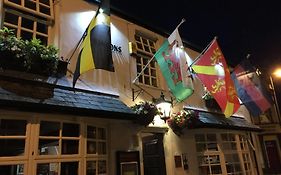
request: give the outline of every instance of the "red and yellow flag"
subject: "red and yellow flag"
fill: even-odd
[[[215,38],[212,43],[206,51],[192,66],[192,68],[197,75],[197,76],[206,87],[215,99],[224,113],[226,117],[229,117],[239,109],[240,105],[238,98],[237,93],[235,89],[234,84],[231,78],[229,70],[226,63],[225,59],[217,42]]]

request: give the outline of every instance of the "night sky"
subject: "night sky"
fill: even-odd
[[[140,1],[128,0],[111,0],[111,4],[128,14],[146,23],[161,29],[165,32],[171,33],[183,17],[187,20],[179,29],[181,35],[183,39],[201,48],[205,48],[212,39],[217,35],[220,46],[229,65],[234,66],[238,64],[242,59],[246,58],[246,54],[251,54],[250,60],[257,66],[265,69],[269,72],[273,70],[277,65],[281,66],[281,2],[268,0],[267,1],[231,0],[204,0],[180,0],[166,1],[144,0]]]
[[[281,67],[281,1],[275,0],[267,0],[265,1],[255,0],[181,0],[166,1],[146,0],[138,1],[130,0],[111,0],[111,5],[123,11],[127,14],[147,24],[155,27],[166,33],[170,34],[184,17],[186,21],[179,29],[182,39],[197,46],[202,49],[206,47],[216,35],[218,38],[218,42],[220,46],[228,64],[233,67],[237,65],[241,61],[246,58],[247,54],[251,55],[249,58],[253,65],[261,69],[264,74],[271,74],[277,67]],[[276,92],[279,100],[279,105],[281,102],[281,79],[273,78]]]

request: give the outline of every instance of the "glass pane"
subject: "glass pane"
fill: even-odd
[[[97,139],[96,138],[96,127],[90,126],[88,126],[87,129],[87,138]]]
[[[25,145],[25,139],[0,139],[0,147],[1,147],[0,151],[0,155],[1,157],[10,156],[22,156],[24,155]]]
[[[78,140],[62,140],[62,154],[78,154],[79,142]]]
[[[15,3],[19,5],[21,5],[21,0],[8,0],[11,2]]]
[[[143,50],[143,47],[141,43],[137,43],[137,48],[141,50]]]
[[[39,155],[58,155],[59,153],[59,140],[53,139],[40,139],[39,142],[39,146],[38,151],[39,149]]]
[[[37,173],[35,174],[40,175],[58,175],[59,163],[43,163],[41,164],[37,164]]]
[[[151,70],[151,76],[156,77],[156,70],[152,69]]]
[[[213,151],[218,151],[217,143],[209,143],[207,144],[208,150]]]
[[[148,40],[144,38],[142,38],[143,43],[146,45],[148,45]]]
[[[61,165],[61,173],[59,174],[64,175],[78,175],[78,162],[62,162]]]
[[[155,87],[157,87],[157,82],[155,78],[152,78],[152,85]]]
[[[23,164],[20,164],[16,165],[1,165],[0,168],[0,175],[23,175],[24,171],[24,166]]]
[[[80,125],[78,124],[67,123],[63,123],[63,127],[62,136],[67,137],[79,137],[80,135]]]
[[[40,136],[59,136],[60,127],[60,123],[58,122],[42,121],[40,123]]]
[[[144,71],[145,76],[146,75],[149,75],[149,69],[147,67]]]
[[[29,40],[33,39],[33,33],[28,32],[23,30],[21,30],[21,35],[20,33],[21,38],[23,38],[25,40]]]
[[[106,154],[106,143],[103,142],[99,142],[98,145],[98,154]]]
[[[30,8],[28,9],[36,10],[36,3],[32,1],[28,0],[25,0],[25,7]]]
[[[25,120],[11,120],[4,119],[0,120],[0,135],[3,136],[25,136],[26,134],[26,127],[27,121]]]
[[[148,85],[150,85],[150,78],[146,76],[144,78],[145,83],[144,81],[144,83]]]
[[[50,1],[48,0],[39,0],[40,3],[42,3],[46,5],[50,5]]]
[[[39,11],[42,13],[47,14],[45,15],[50,15],[51,13],[50,12],[50,8],[45,6],[40,5],[39,7]]]
[[[22,18],[22,27],[32,30],[33,30],[34,23],[35,22],[31,20],[26,18]]]
[[[98,139],[100,139],[105,140],[106,138],[106,132],[104,128],[98,128]]]
[[[6,12],[5,15],[4,21],[11,24],[17,25],[18,23],[18,16],[14,14]]]
[[[97,153],[96,142],[92,141],[87,141],[87,154],[96,154]]]
[[[48,34],[48,26],[45,24],[44,24],[37,22],[37,31],[41,33]]]
[[[96,175],[96,161],[87,161],[87,170],[86,175]]]
[[[150,50],[148,46],[144,46],[144,48],[146,52],[150,52]]]
[[[154,42],[150,40],[149,41],[149,45],[152,47],[154,47]]]
[[[204,142],[205,140],[205,138],[203,134],[195,134],[195,141],[198,142]]]
[[[44,46],[48,45],[48,38],[44,36],[40,35],[37,34],[36,37],[38,39],[42,42],[42,45],[46,45]]]
[[[102,161],[98,161],[98,174],[106,174],[107,173],[106,168],[106,161],[104,160],[100,160]]]

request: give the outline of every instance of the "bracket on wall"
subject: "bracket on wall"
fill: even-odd
[[[145,91],[143,89],[137,90],[136,91],[133,87],[132,89],[132,101],[133,101],[143,92]],[[137,93],[136,95],[135,97],[135,93]]]

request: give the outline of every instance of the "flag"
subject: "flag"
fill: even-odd
[[[174,96],[178,102],[180,102],[184,100],[188,97],[193,93],[193,89],[191,88],[185,87],[183,83],[183,79],[181,71],[181,62],[185,62],[182,58],[184,52],[182,48],[182,43],[178,30],[178,26],[165,42],[161,46],[158,50],[155,55],[156,60],[164,77],[171,92]]]
[[[234,84],[231,78],[229,70],[226,63],[225,59],[217,42],[215,38],[209,47],[208,47],[206,51],[192,66],[192,68],[198,77],[217,102],[222,110],[226,117],[229,117],[239,109],[240,105],[234,85]]]
[[[259,116],[264,112],[271,107],[272,103],[272,101],[270,93],[267,89],[265,84],[263,83],[266,81],[262,81],[261,76],[256,73],[256,69],[252,66],[251,66],[250,62],[247,58],[234,68],[234,70],[231,76],[234,81],[236,89],[237,89],[238,95],[240,99],[249,111],[253,116]]]
[[[114,72],[113,62],[112,60],[111,43],[110,20],[110,5],[109,0],[103,0],[95,16],[91,21],[88,27],[85,32],[81,46],[81,50],[78,56],[76,67],[74,74],[73,81],[73,88],[75,85],[77,80],[81,74],[92,69],[103,69],[109,71]],[[99,12],[101,8],[104,12]]]

